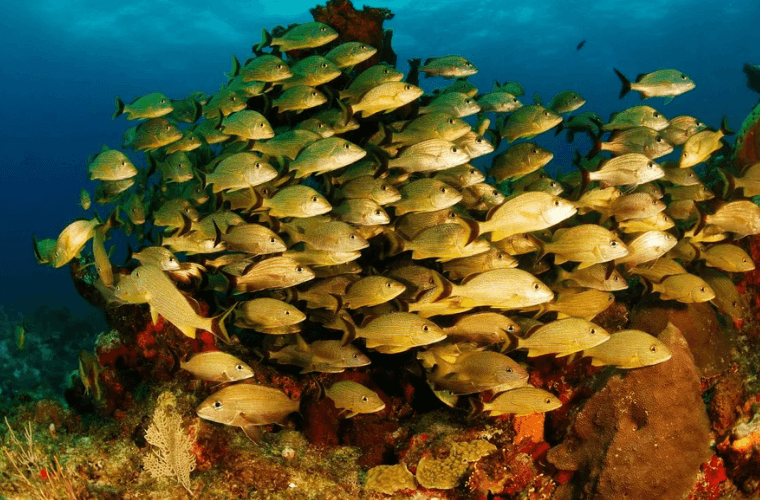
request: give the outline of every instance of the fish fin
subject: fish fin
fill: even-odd
[[[33,233],[32,238],[34,255],[38,263],[43,263],[43,259],[39,251],[38,242],[38,241],[35,235]]]
[[[595,263],[587,262],[582,262],[578,265],[577,269],[579,270],[587,268],[593,265]],[[555,262],[556,264],[556,261]]]
[[[253,52],[259,54],[257,53],[266,47],[271,46],[272,41],[272,37],[270,33],[266,29],[262,29],[262,39],[261,43],[254,47]]]
[[[484,409],[484,405],[480,397],[474,396],[468,399],[470,407],[468,413],[467,418],[472,419],[483,413]]]
[[[736,190],[736,177],[726,172],[722,168],[717,168],[718,172],[720,176],[723,181],[723,188],[721,194],[721,199],[726,199],[729,194]],[[746,188],[744,193],[746,197]]]
[[[341,345],[346,346],[356,338],[356,325],[351,321],[346,321],[346,317],[342,315],[335,316],[339,328],[345,332],[342,338]]]
[[[622,87],[618,98],[622,99],[631,89],[631,83],[620,71],[615,68],[612,69],[621,81]]]
[[[250,423],[240,427],[244,433],[252,442],[257,443],[260,441],[263,433],[260,426],[255,425]]]
[[[347,419],[351,418],[359,414],[358,412],[351,411],[344,417]]]
[[[666,96],[663,103],[665,105],[669,104],[673,99],[675,97],[671,96]],[[643,96],[642,97],[643,99]]]
[[[592,360],[591,365],[597,367],[606,366],[604,362],[597,358],[593,358],[592,356]]]
[[[202,105],[197,101],[193,100],[194,114],[193,113],[192,123],[195,123],[199,119],[202,114]]]
[[[539,93],[535,93],[533,99],[533,103],[537,105],[542,105],[542,100]]]
[[[159,314],[151,305],[150,307],[150,311],[151,321],[153,325],[156,325],[158,321]]]
[[[587,159],[590,159],[594,157],[599,154],[602,150],[602,144],[601,137],[594,137],[593,140],[594,145],[586,156]]]
[[[118,97],[115,98],[116,104],[116,109],[112,117],[113,120],[124,113],[125,103]]]
[[[520,338],[513,333],[507,332],[502,330],[504,334],[506,340],[502,345],[500,349],[500,353],[505,353],[513,351],[520,348]]]
[[[296,341],[300,351],[306,352],[310,352],[311,351],[311,347],[309,345],[304,339],[300,333],[295,333]]]
[[[184,212],[180,212],[180,215],[183,221],[183,225],[175,235],[176,236],[180,237],[184,235],[189,233],[192,226],[192,220]]]
[[[191,326],[179,326],[175,325],[184,335],[190,338],[195,339],[196,337],[196,328]],[[151,310],[152,312],[152,307]]]
[[[696,210],[698,215],[698,219],[694,227],[693,232],[694,237],[705,227],[707,223],[706,219],[707,215],[700,207],[699,205],[695,203],[694,206]]]
[[[582,355],[580,351],[576,351],[576,352],[567,354],[567,361],[566,359],[567,364],[571,364],[578,360]]]
[[[610,279],[615,270],[615,262],[610,260],[607,264],[605,272],[605,281]]]
[[[564,121],[558,124],[556,128],[555,126],[555,131],[554,135],[556,136],[560,134],[564,128]],[[567,141],[570,142],[572,141]]]
[[[237,57],[233,53],[231,61],[231,69],[230,73],[226,75],[228,78],[233,79],[240,74],[241,66],[241,65]]]
[[[330,295],[334,300],[334,304],[332,307],[332,312],[336,313],[345,307],[350,308],[348,304],[344,302],[342,297],[338,295],[334,294],[327,294]]]
[[[554,263],[556,265],[560,265],[566,262],[568,262],[568,259],[564,256],[557,254],[555,254],[555,258]]]

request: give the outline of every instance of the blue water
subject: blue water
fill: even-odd
[[[213,93],[223,81],[232,53],[245,60],[262,27],[312,20],[308,12],[311,2],[147,1],[130,2],[41,0],[36,2],[0,2],[0,149],[2,153],[2,197],[4,210],[0,243],[0,304],[9,309],[30,311],[42,304],[85,312],[88,308],[74,290],[66,268],[55,270],[37,265],[31,250],[31,234],[54,238],[63,227],[83,213],[78,204],[80,187],[93,188],[86,175],[86,157],[103,146],[119,147],[127,123],[123,118],[111,121],[115,95],[127,101],[156,89],[177,100],[194,89]],[[506,3],[502,2],[380,0],[373,5],[390,8],[397,16],[385,25],[394,30],[393,45],[403,72],[408,58],[460,54],[475,62],[481,72],[470,79],[487,92],[495,79],[520,81],[526,89],[525,103],[538,91],[546,101],[559,91],[572,87],[589,101],[580,111],[593,111],[602,116],[640,102],[635,92],[618,101],[619,82],[612,69],[613,65],[630,77],[668,66],[682,70],[697,83],[696,89],[663,106],[662,100],[648,100],[668,117],[690,113],[716,128],[724,114],[736,129],[759,96],[746,88],[742,64],[760,62],[757,28],[760,21],[760,2],[749,0],[726,2],[663,1],[545,2]],[[555,153],[554,166],[568,166],[572,151],[561,136],[554,138],[551,133],[538,136],[537,142]],[[448,83],[440,78],[421,80],[426,91]],[[574,49],[583,38],[588,41],[581,51]]]

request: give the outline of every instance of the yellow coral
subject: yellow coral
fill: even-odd
[[[407,468],[405,464],[398,464],[390,466],[385,465],[377,466],[369,470],[367,474],[366,485],[365,485],[368,490],[386,494],[391,494],[397,491],[408,489],[416,489],[416,485],[414,476]]]
[[[152,421],[145,435],[145,439],[153,447],[144,460],[145,469],[155,478],[175,477],[180,484],[192,493],[190,486],[190,474],[195,467],[196,461],[195,455],[191,452],[194,441],[183,429],[181,416],[176,413],[174,397],[162,395],[159,399],[159,404],[154,413]]]
[[[484,440],[476,440],[468,442],[458,442],[452,444],[449,457],[445,459],[434,459],[427,457],[423,457],[418,464],[416,478],[423,487],[435,489],[452,489],[458,486],[467,471],[468,463],[477,461],[496,450],[496,446]]]

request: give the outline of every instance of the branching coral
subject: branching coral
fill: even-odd
[[[192,451],[194,439],[183,430],[181,416],[169,405],[160,405],[154,412],[153,419],[145,434],[145,439],[153,447],[144,460],[145,469],[155,478],[175,477],[180,484],[192,493],[190,486],[190,473],[195,469],[196,459]]]

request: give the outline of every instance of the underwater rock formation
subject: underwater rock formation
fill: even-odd
[[[573,482],[562,486],[562,498],[577,498],[580,493],[585,497],[600,499],[640,498],[681,499],[694,487],[700,465],[710,458],[710,430],[708,418],[701,396],[699,373],[684,337],[675,329],[669,328],[658,337],[671,348],[672,356],[669,362],[632,371],[625,376],[613,375],[603,388],[588,400],[576,418],[568,437],[559,445],[548,451],[547,459],[560,469],[577,471]]]

